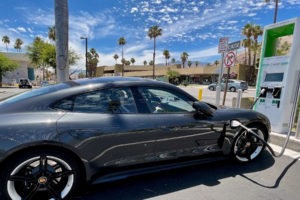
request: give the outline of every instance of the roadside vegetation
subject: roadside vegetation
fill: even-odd
[[[0,87],[2,87],[2,77],[6,72],[10,72],[16,70],[19,66],[20,65],[16,62],[10,59],[6,56],[4,54],[0,53]]]

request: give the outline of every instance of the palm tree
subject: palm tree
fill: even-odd
[[[157,26],[150,27],[148,31],[148,35],[151,40],[153,37],[154,41],[154,45],[153,60],[153,79],[155,79],[155,57],[156,43],[156,39],[157,37],[162,35],[162,30],[163,29],[159,28],[159,26],[155,25]]]
[[[129,66],[131,64],[129,60],[128,62],[126,59],[125,64],[127,66]]]
[[[126,62],[126,60],[127,59],[123,58],[122,57],[121,62],[124,66]]]
[[[122,46],[122,61],[124,58],[123,51],[124,49],[123,48],[126,43],[126,41],[124,37],[120,37],[122,38],[119,38],[118,43],[118,45]],[[124,66],[125,62],[122,62],[122,76],[124,76]]]
[[[274,23],[276,23],[277,19],[278,5],[279,0],[272,0],[273,1],[275,2],[275,6],[274,17]],[[263,1],[269,3],[271,0],[266,0]]]
[[[195,63],[196,67],[198,67],[199,63],[197,60]]]
[[[153,60],[149,61],[149,65],[153,65],[153,61],[151,61]]]
[[[219,61],[217,60],[215,60],[214,64],[217,66],[219,63]]]
[[[248,64],[250,67],[251,63],[251,49],[250,51],[251,45],[251,37],[253,34],[253,24],[251,24],[247,23],[242,30],[242,35],[245,35],[247,38],[248,55],[249,56],[248,59]]]
[[[145,67],[147,65],[147,61],[145,59],[143,63],[144,65]]]
[[[133,59],[132,57],[130,61],[132,64],[133,66],[135,62],[135,61],[134,57]]]
[[[68,4],[68,0],[55,0],[55,29],[56,47],[56,55],[57,77],[57,81],[60,82],[64,82],[69,79],[69,68],[68,59],[69,61],[68,44],[69,39],[68,37],[69,23]]]
[[[181,54],[182,68],[184,68],[185,63],[187,60],[189,55],[187,54],[189,53],[184,52]]]
[[[248,43],[247,39],[245,39],[242,41],[242,45],[245,49],[245,56],[244,63],[246,66],[247,62],[247,41]]]
[[[252,33],[254,40],[254,54],[253,61],[253,65],[255,65],[256,61],[257,54],[258,44],[258,36],[261,36],[263,33],[263,29],[260,27],[262,26],[256,25],[253,28],[253,33]]]
[[[10,42],[10,40],[8,36],[6,34],[4,37],[3,35],[2,42],[6,45],[6,49],[8,53],[8,46]]]
[[[192,63],[193,62],[189,61],[188,62],[189,69],[191,67]]]
[[[55,41],[55,25],[51,26],[53,27],[48,27],[48,37],[50,40]]]
[[[89,77],[95,77],[96,75],[97,65],[99,61],[99,55],[95,49],[93,48],[91,48],[87,55],[88,61],[88,67]]]
[[[21,45],[22,46],[24,42],[19,38],[17,38],[15,42],[14,48],[15,48],[19,53],[21,49]]]
[[[170,57],[170,54],[168,50],[164,50],[163,53],[164,57],[165,55],[166,63],[166,67],[168,65],[168,61]]]
[[[171,61],[172,64],[174,65],[176,61],[175,58],[172,58]]]
[[[118,54],[116,54],[112,57],[115,59],[117,65],[117,61],[119,57]]]

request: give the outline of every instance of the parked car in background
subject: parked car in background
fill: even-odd
[[[243,90],[243,91],[248,89],[248,83],[246,81],[231,79],[228,80],[228,85],[227,89],[232,92],[236,92],[239,89]],[[208,87],[209,90],[214,91],[215,91],[217,86],[217,82],[210,84]],[[222,91],[225,90],[225,86],[226,82],[224,79],[221,83],[221,89]]]
[[[19,79],[19,88],[32,88],[32,85],[30,81],[28,80],[30,79]]]
[[[50,85],[50,82],[46,81],[44,81],[41,83],[41,87],[45,87]]]

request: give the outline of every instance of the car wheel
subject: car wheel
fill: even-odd
[[[250,133],[248,133],[248,132],[244,130],[239,133],[234,141],[233,146],[232,152],[234,159],[240,162],[248,162],[253,160],[259,156],[265,147],[263,143]],[[265,130],[262,126],[257,124],[255,124],[248,126],[250,128],[255,132],[261,137],[267,140],[267,134]]]
[[[209,89],[210,91],[214,91],[215,89],[215,87],[214,86],[210,86]]]
[[[68,199],[74,194],[77,189],[81,178],[79,166],[71,156],[57,151],[49,150],[39,150],[41,151],[31,152],[18,156],[6,163],[6,168],[2,171],[1,182],[0,199],[10,199],[14,200],[25,199]]]
[[[236,88],[235,87],[231,87],[230,90],[231,92],[235,92],[236,90]]]

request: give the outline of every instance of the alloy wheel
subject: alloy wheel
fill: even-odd
[[[42,199],[39,197],[43,197],[43,199],[48,199],[53,200],[62,199],[67,196],[71,189],[74,183],[74,173],[69,164],[59,158],[52,156],[41,155],[41,156],[32,158],[25,161],[20,164],[13,170],[8,178],[7,185],[7,192],[11,199],[15,200]]]
[[[264,145],[263,144],[261,141],[251,134],[245,131],[240,134],[240,135],[237,139],[234,145],[234,154],[237,159],[242,162],[246,162],[250,161],[254,159],[260,154],[262,150]],[[261,130],[257,129],[256,130],[255,132],[261,137],[264,138],[264,135]]]

